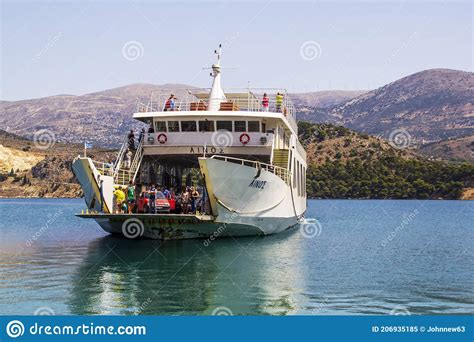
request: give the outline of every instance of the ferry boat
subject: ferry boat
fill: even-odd
[[[87,209],[77,216],[94,220],[107,232],[131,238],[173,239],[200,238],[212,240],[218,237],[274,234],[293,228],[302,221],[306,208],[306,152],[298,140],[295,108],[285,89],[234,89],[224,90],[221,86],[221,47],[214,51],[218,60],[211,66],[213,82],[211,89],[173,89],[173,102],[168,91],[151,93],[149,104],[139,103],[137,112],[132,117],[144,123],[148,129],[141,137],[132,157],[131,163],[125,168],[123,163],[129,143],[126,136],[114,164],[106,164],[95,161],[86,156],[79,156],[73,161],[72,169],[83,190]],[[127,186],[131,182],[139,189],[146,190],[152,184],[169,189],[176,194],[180,193],[183,186],[200,186],[201,194],[199,210],[188,214],[168,212],[123,214],[115,212],[114,189],[118,186]]]

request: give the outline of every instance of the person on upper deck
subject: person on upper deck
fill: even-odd
[[[139,135],[139,139],[138,143],[140,144],[143,140],[145,135],[145,128],[142,128],[140,133]]]
[[[279,91],[276,96],[276,111],[278,112],[282,112],[283,98],[283,93],[282,95]]]
[[[174,111],[175,109],[175,104],[176,98],[173,93],[170,96],[165,103],[164,111]]]
[[[264,92],[262,102],[263,111],[265,112],[268,112],[269,110],[269,99],[266,92],[265,94]]]
[[[134,132],[132,129],[128,135],[128,143],[129,149],[134,150],[135,148],[135,137]]]

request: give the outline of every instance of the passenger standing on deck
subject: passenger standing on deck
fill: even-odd
[[[132,154],[131,150],[128,149],[125,154],[124,157],[124,168],[130,169],[131,163]]]
[[[164,111],[174,111],[175,109],[175,101],[176,99],[172,93],[165,103]]]
[[[183,189],[183,191],[181,197],[182,208],[183,214],[188,214],[188,208],[190,197],[189,189],[187,187]]]
[[[193,185],[191,188],[191,194],[190,192],[191,198],[191,210],[194,215],[196,211],[196,203],[199,197],[199,193],[195,187]]]
[[[135,187],[132,180],[131,179],[127,188],[127,195],[128,209],[128,213],[131,214],[134,208],[135,204]]]
[[[264,112],[268,112],[269,110],[269,99],[267,95],[267,93],[264,93],[262,101],[262,105],[263,109]]]
[[[279,91],[276,96],[276,111],[278,112],[282,112],[283,98],[283,96]]]
[[[165,199],[169,199],[171,198],[171,194],[169,190],[165,187],[163,187],[163,195],[167,198]]]
[[[150,189],[149,192],[149,213],[155,213],[156,215],[156,189],[154,184],[152,184]]]
[[[143,139],[144,141],[145,132],[145,128],[142,128],[140,133],[139,136],[139,142],[138,142],[139,144],[142,143]]]
[[[125,201],[125,194],[119,186],[113,187],[116,189],[113,194],[115,199],[116,206],[116,213],[122,213],[122,207]]]
[[[135,148],[135,137],[134,132],[132,129],[128,135],[128,147],[130,150],[134,150]]]

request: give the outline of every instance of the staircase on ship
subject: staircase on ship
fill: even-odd
[[[144,139],[140,140],[137,147],[133,149],[129,140],[127,136],[123,142],[119,151],[117,158],[114,163],[110,169],[97,168],[98,172],[102,175],[113,176],[114,184],[123,186],[128,185],[130,181],[135,182],[136,177],[138,173],[143,157],[143,147]],[[130,166],[129,168],[125,166],[125,162],[126,154],[129,149],[132,151]]]

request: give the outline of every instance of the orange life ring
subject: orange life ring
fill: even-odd
[[[250,141],[250,136],[246,133],[242,133],[244,134],[241,134],[239,139],[242,144],[245,145]]]
[[[161,133],[161,134],[158,135],[157,139],[160,144],[163,144],[167,142],[167,138],[166,134]]]

